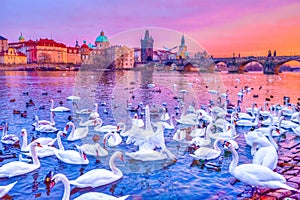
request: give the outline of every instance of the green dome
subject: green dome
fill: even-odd
[[[100,42],[109,42],[107,37],[105,36],[103,31],[101,31],[100,35],[96,38],[95,43]]]
[[[18,39],[20,40],[18,41],[24,41],[25,39],[22,34],[21,32],[21,34]]]

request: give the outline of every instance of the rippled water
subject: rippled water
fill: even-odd
[[[169,113],[175,114],[174,106],[179,105],[175,97],[183,98],[187,106],[194,101],[197,107],[208,104],[209,99],[216,99],[217,94],[209,93],[210,90],[216,90],[222,93],[229,89],[229,98],[234,104],[239,98],[236,94],[246,85],[254,89],[249,93],[244,95],[242,107],[250,107],[255,100],[259,106],[263,106],[264,100],[272,95],[270,104],[283,103],[283,96],[289,96],[292,103],[297,103],[299,97],[300,81],[300,73],[283,73],[279,75],[265,75],[261,73],[229,74],[222,73],[216,74],[200,74],[192,73],[139,71],[107,72],[2,72],[0,74],[0,122],[5,121],[9,122],[9,133],[20,134],[22,128],[27,128],[29,141],[31,137],[49,136],[54,138],[56,134],[41,134],[33,130],[32,125],[34,115],[38,115],[40,119],[49,119],[50,98],[55,100],[55,106],[59,106],[58,102],[62,101],[64,106],[71,108],[72,104],[66,98],[71,95],[79,95],[83,99],[78,103],[81,108],[93,108],[94,102],[101,103],[105,102],[107,106],[99,106],[99,112],[105,124],[114,124],[122,120],[129,128],[132,115],[126,111],[128,101],[136,105],[141,102],[145,105],[155,105],[154,110],[161,107],[161,103],[167,103]],[[118,196],[130,194],[132,199],[235,199],[239,193],[245,190],[246,186],[240,182],[232,186],[229,181],[232,176],[228,173],[228,167],[231,160],[230,154],[223,152],[220,158],[212,162],[220,166],[220,170],[193,165],[193,159],[186,151],[187,144],[171,140],[175,131],[165,131],[166,146],[177,156],[177,162],[168,161],[150,162],[138,162],[125,157],[125,162],[117,161],[116,165],[123,171],[124,177],[115,183],[93,189],[74,189],[72,186],[71,199],[89,191],[95,191]],[[70,165],[62,163],[54,156],[41,159],[41,168],[31,173],[16,177],[0,179],[0,184],[4,185],[17,181],[19,181],[6,197],[14,199],[61,199],[63,192],[62,183],[58,184],[49,192],[43,182],[43,178],[50,169],[56,173],[63,173],[70,179],[75,179],[80,175],[94,168],[104,168],[109,169],[108,164],[109,158],[115,150],[128,151],[135,151],[137,147],[123,143],[119,146],[114,148],[108,146],[109,156],[101,158],[100,162],[96,162],[96,158],[89,156],[89,165]],[[242,135],[237,139],[240,146],[239,152],[240,158],[240,163],[251,163],[250,148],[246,146],[242,132],[248,132],[248,128],[237,128],[237,133]],[[56,127],[62,130],[65,126],[71,113],[57,113],[55,117]],[[64,138],[63,143],[66,149],[75,149],[74,144],[79,144],[90,142],[92,136],[95,132],[90,128],[89,137],[81,141],[67,142]],[[3,155],[19,154],[20,150],[17,146],[13,147],[0,144]],[[28,112],[27,118],[22,118],[18,115],[13,114],[14,109]],[[17,158],[1,160],[0,165],[16,160]],[[32,99],[36,106],[26,107],[26,103]],[[146,85],[153,82],[156,86],[152,89]],[[154,115],[152,120],[157,122],[159,115]],[[188,93],[180,93],[179,90],[186,90]],[[44,105],[46,109],[38,109]],[[258,99],[252,96],[258,94]],[[108,114],[103,113],[106,108]],[[16,98],[15,102],[9,101]]]

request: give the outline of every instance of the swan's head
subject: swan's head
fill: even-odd
[[[250,131],[254,131],[255,129],[255,127],[253,125],[250,130]]]
[[[74,126],[74,123],[72,122],[68,122],[66,125],[65,129],[67,132],[70,126],[72,126],[70,127]]]
[[[279,136],[280,135],[280,131],[277,127],[275,130],[276,134],[277,132]]]
[[[21,132],[22,137],[27,136],[27,132],[26,129],[22,129]]]
[[[66,137],[66,133],[62,131],[59,131],[57,134],[61,136]]]
[[[55,175],[51,178],[50,189],[52,189],[56,183],[57,183],[63,180],[64,178],[67,179],[65,175],[61,174],[57,174]]]

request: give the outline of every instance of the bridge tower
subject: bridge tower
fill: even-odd
[[[144,39],[141,39],[141,62],[147,63],[145,62],[153,61],[153,45],[154,41],[151,35],[151,37],[149,36],[149,32],[147,29],[145,33]]]

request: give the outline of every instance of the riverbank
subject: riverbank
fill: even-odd
[[[19,65],[21,64],[16,64],[8,65],[0,64],[0,71],[77,71],[80,69],[80,65],[70,64],[47,64],[43,65],[39,64],[25,64]]]

